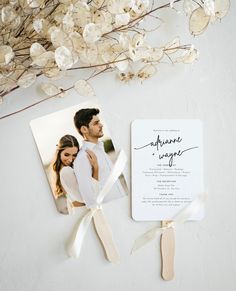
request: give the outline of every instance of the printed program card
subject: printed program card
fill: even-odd
[[[132,168],[132,216],[134,220],[142,221],[172,220],[175,216],[195,199],[198,195],[204,191],[203,178],[203,137],[202,122],[199,120],[136,120],[132,123],[131,130]],[[203,218],[203,208],[198,213],[190,218],[190,220],[199,220]]]

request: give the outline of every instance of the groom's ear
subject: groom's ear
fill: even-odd
[[[80,130],[82,134],[83,135],[87,133],[88,133],[88,128],[85,126],[81,126]]]

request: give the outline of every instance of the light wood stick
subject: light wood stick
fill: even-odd
[[[114,242],[109,224],[108,224],[103,212],[101,209],[100,209],[95,212],[95,213],[93,217],[94,226],[102,244],[108,261],[113,262],[119,262],[120,257],[117,249]]]
[[[175,242],[174,231],[173,227],[171,227],[164,230],[161,236],[161,249],[162,265],[162,269],[161,274],[163,279],[166,280],[172,280],[174,277],[174,262],[175,246]],[[162,227],[165,227],[171,221],[162,221]]]

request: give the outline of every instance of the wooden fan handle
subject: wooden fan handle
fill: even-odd
[[[175,240],[174,231],[173,227],[168,227],[170,228],[165,229],[162,234],[161,237],[161,248],[162,268],[161,275],[164,280],[172,280],[174,277],[174,265],[175,245]],[[162,223],[162,227],[164,227],[171,221],[163,221]]]

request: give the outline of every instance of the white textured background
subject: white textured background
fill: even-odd
[[[160,277],[160,263],[159,238],[130,257],[130,250],[135,239],[156,223],[136,223],[130,217],[130,197],[117,201],[105,206],[105,212],[114,230],[114,236],[121,254],[121,262],[115,266],[105,261],[102,249],[92,227],[87,234],[81,256],[78,260],[67,258],[64,251],[64,243],[78,217],[78,213],[74,217],[60,215],[56,210],[34,141],[29,126],[30,120],[87,100],[73,92],[65,98],[50,100],[19,114],[0,121],[0,290],[7,291],[21,290],[26,291],[68,291],[88,291],[92,290],[111,291],[152,291],[157,290],[190,291],[236,291],[236,230],[235,226],[236,190],[235,152],[236,134],[235,124],[236,96],[236,45],[235,30],[236,24],[235,1],[232,1],[231,10],[227,17],[220,23],[210,26],[204,34],[195,38],[191,37],[188,32],[186,18],[171,11],[161,14],[169,19],[163,27],[152,34],[153,43],[159,44],[180,35],[183,43],[194,43],[200,51],[199,61],[192,65],[162,65],[155,76],[142,84],[135,82],[125,85],[116,80],[113,75],[105,74],[93,80],[92,84],[103,107],[103,112],[116,145],[130,154],[130,122],[138,118],[200,118],[204,123],[205,184],[209,195],[206,207],[206,218],[200,222],[190,222],[176,228],[176,237],[175,280],[165,283]],[[0,107],[0,116],[43,98],[35,87],[25,90],[19,90],[8,96]],[[80,71],[70,74],[64,83],[69,85],[82,76]],[[129,164],[125,172],[129,183]]]

